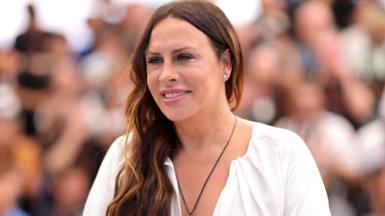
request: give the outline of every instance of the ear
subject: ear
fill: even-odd
[[[232,69],[232,64],[231,57],[230,53],[228,49],[226,49],[221,55],[220,60],[222,64],[223,68],[223,73],[224,77],[230,77]]]

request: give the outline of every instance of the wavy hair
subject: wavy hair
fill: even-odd
[[[225,84],[226,97],[233,111],[238,105],[241,95],[243,80],[243,60],[240,45],[234,29],[225,15],[217,6],[205,1],[179,1],[164,5],[157,9],[152,16],[134,53],[132,59],[131,78],[135,85],[127,100],[126,113],[128,124],[128,133],[131,134],[129,143],[125,147],[125,160],[116,180],[114,197],[107,209],[107,215],[130,215],[134,216],[151,215],[160,215],[165,216],[170,214],[171,201],[174,194],[174,189],[168,177],[164,163],[168,156],[172,158],[180,146],[173,122],[167,119],[157,106],[146,84],[147,77],[145,55],[150,39],[153,28],[162,20],[171,17],[183,20],[193,25],[209,38],[218,57],[228,50],[231,56],[232,72]]]

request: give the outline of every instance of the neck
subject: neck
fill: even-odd
[[[175,122],[176,130],[179,138],[182,144],[182,150],[187,151],[197,151],[206,150],[209,148],[223,148],[223,144],[226,142],[230,135],[233,125],[234,127],[235,118],[234,114],[231,112],[230,108],[226,106],[226,108],[221,110],[216,110],[215,112],[209,113],[201,114],[180,122]]]

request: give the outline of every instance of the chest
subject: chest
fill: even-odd
[[[216,161],[208,163],[195,162],[191,161],[183,163],[176,163],[175,166],[176,177],[178,182],[179,195],[179,200],[182,216],[188,216],[189,212],[194,214],[191,215],[199,215],[206,216],[213,215],[215,207],[228,178],[229,174],[230,161],[224,159],[224,161],[218,161],[218,164],[214,167]]]
[[[254,166],[245,160],[241,159],[231,162],[231,166],[227,168],[226,178],[219,172],[221,179],[217,177],[212,181],[210,180],[204,191],[195,211],[192,215],[215,216],[227,216],[238,215],[242,216],[263,215],[283,215],[284,201],[284,187],[278,179],[276,174],[262,167],[258,167]],[[193,205],[197,198],[196,191],[201,189],[201,184],[197,184],[198,175],[193,175],[193,169],[190,169],[190,175],[185,175],[185,182],[181,181],[182,193],[184,192],[189,210],[193,207]],[[174,170],[170,168],[170,178],[173,179],[173,183],[176,195],[172,203],[172,216],[184,216],[188,215],[182,200],[180,191],[178,187],[178,182],[174,174]],[[186,185],[192,187],[183,190]],[[199,189],[193,190],[194,186]],[[193,196],[190,199],[186,196]]]

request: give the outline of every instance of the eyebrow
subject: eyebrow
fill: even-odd
[[[193,49],[193,47],[187,46],[189,47],[184,47],[173,50],[172,53],[176,53],[191,49]],[[155,52],[149,51],[147,50],[145,53],[145,55],[157,55],[161,54],[159,52]]]

